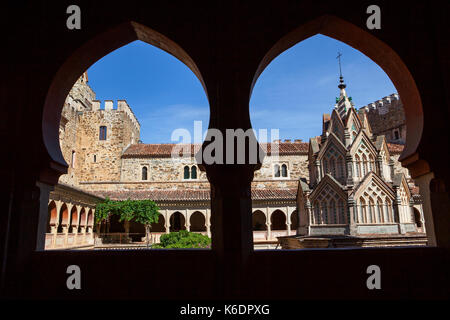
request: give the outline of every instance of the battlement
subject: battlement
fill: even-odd
[[[117,104],[115,106],[113,100],[105,100],[104,103],[104,107],[102,110],[101,105],[101,101],[99,100],[93,100],[92,103],[92,111],[115,112],[124,112],[124,113],[130,120],[137,129],[140,130],[140,124],[136,117],[131,108],[128,104],[126,100],[117,100]]]
[[[387,113],[387,110],[393,101],[401,100],[398,94],[394,93],[392,94],[374,102],[370,103],[367,105],[360,108],[359,110],[363,110],[366,112],[370,112],[377,111],[381,114]]]

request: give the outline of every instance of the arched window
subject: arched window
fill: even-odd
[[[197,170],[196,166],[192,166],[191,169],[191,179],[197,179]]]
[[[369,157],[369,172],[371,171],[375,171],[375,163],[374,158],[372,154],[370,154]]]
[[[369,198],[369,217],[368,222],[370,223],[374,223],[376,222],[375,217],[375,211],[374,202],[372,198]]]
[[[364,199],[364,198],[361,197],[360,200],[360,212],[358,220],[359,223],[365,223],[366,221],[366,203]]]
[[[313,208],[314,210],[314,224],[320,224],[320,206],[318,201],[317,200],[314,204]]]
[[[334,199],[330,200],[330,223],[336,224],[337,223],[336,206]]]
[[[274,167],[274,177],[280,177],[280,167],[277,163]]]
[[[337,177],[336,172],[336,164],[335,159],[333,156],[329,161],[331,169],[330,167],[330,169],[332,176],[336,178]]]
[[[347,223],[345,215],[345,209],[344,204],[341,198],[338,203],[338,208],[339,212],[338,219],[338,223],[343,224],[343,223]]]
[[[106,140],[107,138],[107,127],[105,126],[100,126],[99,135],[99,140]]]
[[[385,219],[384,220],[383,209],[383,204],[381,198],[378,198],[377,201],[377,212],[378,220],[380,223],[384,223]]]
[[[185,166],[184,169],[184,179],[189,179],[190,175],[190,171],[189,166]]]
[[[360,158],[357,154],[355,157],[356,172],[356,176],[358,177],[361,177],[361,163]]]
[[[329,168],[328,167],[328,161],[325,159],[323,159],[323,175],[325,176],[328,172]]]
[[[328,202],[324,201],[321,204],[322,212],[323,224],[327,224],[329,223],[328,216],[329,215],[328,210],[327,203]]]
[[[392,213],[392,208],[391,203],[389,199],[386,199],[386,210],[388,218],[389,223],[390,222],[394,222],[393,216]]]
[[[74,151],[72,151],[71,166],[73,168],[75,168],[76,154],[76,152]]]
[[[337,163],[338,175],[339,178],[345,179],[345,171],[344,162],[342,156],[339,156]]]
[[[142,167],[142,180],[147,180],[148,176],[147,178],[147,167],[143,166],[145,167]]]
[[[393,132],[393,137],[396,141],[397,140],[400,138],[399,131],[398,129],[394,129]]]
[[[282,177],[286,177],[288,176],[287,169],[287,165],[285,164],[284,163],[281,167],[281,173]]]
[[[363,154],[362,157],[362,177],[364,177],[367,173],[367,159],[365,154]]]

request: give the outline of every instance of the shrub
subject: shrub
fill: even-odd
[[[152,248],[210,248],[211,242],[210,238],[201,234],[189,232],[185,230],[182,230],[178,232],[172,232],[168,234],[165,234],[160,237],[160,243],[152,246]]]

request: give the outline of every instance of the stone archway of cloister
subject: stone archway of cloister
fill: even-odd
[[[206,218],[204,214],[203,213],[199,211],[195,211],[195,212],[191,214],[189,219],[190,221],[190,231],[193,232],[206,232]]]
[[[273,231],[282,230],[287,230],[287,226],[286,221],[287,221],[286,216],[286,214],[282,211],[278,209],[271,213],[270,218],[271,224],[271,228]]]
[[[255,210],[252,215],[252,219],[253,231],[263,231],[267,230],[267,223],[265,214],[260,210]]]
[[[186,230],[186,219],[184,215],[181,212],[177,211],[176,211],[171,214],[169,219],[170,227],[170,232],[176,232],[182,230]]]

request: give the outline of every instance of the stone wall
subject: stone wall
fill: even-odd
[[[277,164],[281,165],[286,164],[288,168],[288,178],[296,180],[300,177],[309,177],[308,168],[308,154],[298,154],[296,155],[279,155],[278,157],[274,157],[269,155],[264,158],[263,163],[260,170],[256,171],[254,176],[254,180],[266,179],[270,178],[271,180],[274,176],[274,165]]]
[[[133,127],[131,121],[124,111],[114,109],[87,111],[80,116],[78,129],[79,133],[78,145],[79,155],[78,167],[80,165],[79,181],[120,181],[121,173],[121,156],[126,147],[135,139],[139,137],[139,129]],[[105,140],[100,140],[100,126],[105,126],[107,131]]]
[[[142,167],[146,166],[148,169],[148,180],[156,182],[173,182],[177,181],[181,182],[186,181],[184,178],[184,168],[186,165],[190,167],[196,164],[194,157],[173,159],[167,157],[151,158],[137,157],[127,157],[122,159],[122,167],[121,182],[131,182],[142,181]],[[293,180],[298,180],[299,177],[308,177],[308,170],[307,155],[290,155],[288,156],[279,156],[278,159],[270,156],[265,156],[261,169],[255,172],[254,181],[264,181],[273,179],[282,181]],[[288,167],[288,178],[274,178],[274,164],[286,164]],[[198,181],[207,181],[205,173],[198,170]]]
[[[191,190],[196,189],[209,190],[210,186],[209,182],[206,180],[202,181],[159,181],[155,182],[151,181],[145,182],[119,182],[121,181],[113,182],[80,182],[80,187],[84,190],[89,190],[90,192],[103,191],[132,191],[134,190],[139,191],[150,190],[148,191],[157,190]]]
[[[402,103],[398,94],[393,94],[361,108],[367,115],[372,130],[375,135],[384,135],[388,142],[404,144],[406,140],[406,134],[405,115]],[[395,132],[398,129],[398,139],[395,138]]]
[[[137,157],[130,157],[122,158],[121,173],[120,180],[94,179],[81,181],[81,186],[87,190],[96,191],[102,191],[146,190],[164,189],[171,190],[194,189],[209,189],[209,183],[206,176],[206,173],[197,168],[197,179],[184,179],[184,168],[187,164],[190,168],[196,165],[194,157],[189,158],[175,159],[168,157],[150,158],[135,156]],[[277,159],[267,155],[263,162],[261,169],[256,171],[252,183],[252,187],[261,189],[268,188],[274,188],[278,189],[289,188],[297,188],[299,178],[306,178],[309,182],[308,160],[306,155],[301,154],[297,155],[279,156]],[[288,168],[288,177],[274,177],[274,164],[287,164]],[[404,172],[408,179],[410,177],[407,169],[402,167],[398,161],[399,154],[394,154],[390,156],[394,161],[394,173]],[[147,166],[147,181],[142,181],[142,168]]]
[[[61,151],[65,160],[69,166],[68,173],[61,176],[58,182],[73,186],[78,184],[79,171],[78,162],[79,152],[77,144],[79,137],[79,131],[80,114],[90,110],[92,106],[91,102],[95,97],[95,93],[89,86],[87,83],[87,76],[85,73],[77,80],[67,96],[62,110],[59,131]]]
[[[73,186],[79,186],[79,181],[121,181],[121,157],[124,151],[130,144],[138,142],[140,137],[140,124],[125,100],[119,100],[115,109],[113,101],[105,101],[105,107],[101,109],[101,102],[95,99],[95,93],[87,83],[87,75],[85,72],[76,82],[68,94],[62,112],[60,124],[60,144],[63,156],[69,166],[68,173],[60,177],[59,182]],[[99,140],[100,126],[107,126],[107,140]]]
[[[158,182],[179,182],[188,181],[184,179],[184,168],[187,164],[190,168],[196,164],[194,157],[186,158],[178,158],[174,159],[166,157],[162,157],[158,158],[122,158],[122,165],[121,182],[131,182],[142,181],[142,169],[144,166],[148,169],[147,173],[149,181]],[[197,181],[207,181],[206,173],[201,171],[197,168]]]

